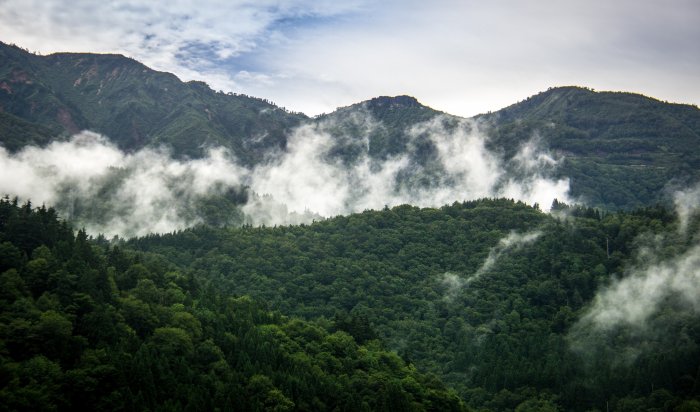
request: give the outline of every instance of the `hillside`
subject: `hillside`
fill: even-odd
[[[72,410],[78,405],[95,409],[164,410],[379,410],[416,411],[473,410],[486,411],[695,410],[700,392],[700,320],[694,305],[697,301],[698,215],[681,232],[674,215],[661,207],[602,216],[597,210],[559,206],[556,218],[523,204],[505,200],[480,200],[427,209],[405,206],[330,219],[320,223],[288,227],[219,229],[206,227],[109,243],[104,238],[90,239],[82,230],[76,235],[51,209],[22,206],[3,198],[0,207],[0,402],[7,410]]]
[[[434,376],[425,375],[382,346],[380,341],[357,341],[336,323],[327,320],[311,321],[285,315],[269,308],[265,302],[212,289],[208,280],[171,263],[162,256],[109,245],[104,239],[90,240],[82,230],[76,234],[50,209],[19,205],[5,198],[0,201],[0,409],[9,411],[134,410],[172,411],[213,410],[280,411],[336,410],[465,411],[462,401]]]
[[[475,117],[488,125],[493,147],[503,150],[508,154],[513,154],[518,144],[535,136],[540,142],[566,159],[558,170],[558,175],[570,177],[572,197],[581,199],[587,204],[608,209],[640,207],[664,200],[664,188],[671,182],[677,189],[700,180],[700,110],[695,106],[667,103],[637,94],[614,92],[600,92],[578,87],[562,87],[551,89],[496,112]]]
[[[306,119],[304,115],[290,113],[264,100],[241,95],[217,93],[201,82],[182,82],[172,74],[154,71],[138,62],[120,55],[105,55],[82,53],[61,53],[44,56],[30,54],[16,47],[0,43],[0,111],[48,129],[38,138],[29,139],[17,130],[3,130],[2,141],[6,149],[15,150],[31,142],[42,143],[46,135],[73,134],[85,128],[106,135],[123,150],[132,151],[148,146],[166,145],[178,157],[201,157],[207,148],[223,146],[229,149],[245,163],[258,162],[271,147],[284,147],[286,135],[290,129]]]
[[[197,228],[179,233],[135,239],[128,243],[128,248],[160,254],[170,262],[190,270],[211,287],[235,295],[246,293],[286,313],[309,319],[331,319],[360,343],[377,338],[420,370],[434,373],[455,389],[476,410],[527,410],[524,405],[539,405],[540,410],[606,410],[642,410],[663,406],[670,409],[698,395],[697,373],[700,362],[700,319],[693,306],[697,289],[684,279],[696,272],[698,219],[687,228],[688,237],[679,233],[675,216],[660,207],[603,216],[593,209],[566,209],[567,219],[552,217],[521,203],[503,200],[481,200],[428,209],[404,206],[331,219],[308,226],[228,229]],[[620,278],[627,289],[606,298],[615,285]],[[636,306],[642,304],[648,309],[647,316],[635,319]],[[668,285],[645,290],[646,281]]]

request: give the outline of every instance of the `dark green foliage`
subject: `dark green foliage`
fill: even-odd
[[[75,234],[58,220],[51,209],[20,206],[6,198],[0,201],[0,369],[0,410],[246,410],[255,411],[328,410],[351,411],[359,410],[458,411],[466,409],[458,396],[433,377],[425,376],[374,339],[362,317],[350,322],[362,343],[326,320],[310,321],[287,317],[246,296],[235,297],[212,288],[209,282],[155,254],[134,251],[89,238],[82,230]]]
[[[5,410],[69,410],[78,405],[93,409],[302,410],[461,410],[464,403],[482,410],[614,410],[692,410],[699,394],[700,332],[698,315],[671,300],[650,322],[658,333],[644,335],[623,326],[609,332],[572,330],[597,291],[616,277],[622,277],[642,239],[666,238],[659,259],[675,257],[698,240],[678,233],[674,216],[661,207],[614,214],[555,203],[552,209],[569,217],[558,220],[525,205],[506,200],[479,200],[432,209],[404,206],[331,219],[308,226],[226,229],[200,227],[168,235],[155,235],[112,244],[79,231],[76,235],[50,209],[21,205],[7,198],[0,201],[0,340],[0,403]],[[501,239],[536,233],[540,235],[519,247],[503,248]],[[699,222],[692,220],[687,233],[696,233]],[[482,265],[490,257],[498,256],[486,270]]]
[[[653,405],[650,381],[672,394],[672,405],[697,395],[697,371],[700,364],[700,335],[696,335],[698,316],[674,309],[664,316],[674,320],[668,334],[688,337],[680,347],[658,339],[643,342],[648,350],[628,365],[613,361],[628,349],[624,329],[616,342],[598,350],[593,369],[571,347],[569,332],[599,289],[624,272],[642,233],[676,233],[675,218],[663,208],[650,208],[630,213],[601,214],[600,210],[555,204],[555,210],[566,211],[568,217],[558,220],[520,203],[504,200],[480,200],[430,210],[407,206],[331,219],[308,226],[268,228],[214,229],[201,227],[170,235],[153,236],[129,241],[129,247],[166,256],[172,262],[189,268],[209,288],[232,294],[246,293],[278,310],[309,319],[332,319],[334,329],[347,332],[359,342],[376,336],[404,360],[443,379],[474,407],[495,410],[574,410],[601,409],[608,401],[614,410],[624,410],[622,398],[634,397],[645,405]],[[499,241],[513,233],[522,234],[540,232],[535,241],[501,253],[493,266],[470,283],[465,280],[478,271]],[[678,238],[668,252],[683,250],[684,239]],[[692,392],[679,392],[679,382],[685,382]]]
[[[42,146],[50,142],[57,133],[55,131],[35,123],[29,122],[18,117],[0,110],[0,141],[3,147],[11,152],[16,151],[27,145],[33,145]]]

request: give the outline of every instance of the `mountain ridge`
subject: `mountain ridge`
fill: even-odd
[[[167,147],[175,158],[201,158],[213,147],[226,147],[244,166],[251,167],[268,161],[272,153],[285,152],[292,132],[302,125],[309,125],[332,136],[335,147],[330,150],[329,156],[350,164],[366,156],[375,161],[387,161],[407,154],[426,176],[414,178],[430,185],[442,171],[432,166],[438,157],[436,145],[414,128],[440,117],[442,131],[451,132],[457,127],[471,124],[474,132],[487,135],[487,148],[502,157],[506,167],[510,167],[525,144],[536,144],[549,151],[559,160],[556,170],[549,177],[570,180],[572,198],[593,206],[609,209],[632,208],[667,201],[670,186],[684,187],[700,180],[700,109],[691,105],[666,103],[643,95],[624,92],[600,92],[577,86],[555,87],[497,111],[466,119],[429,108],[410,95],[381,96],[347,106],[314,118],[285,110],[266,100],[233,93],[216,92],[200,81],[181,82],[175,75],[150,69],[136,60],[117,54],[59,53],[44,56],[34,55],[14,46],[0,44],[0,134],[0,143],[12,153],[27,145],[44,145],[56,139],[65,139],[80,130],[88,129],[105,135],[122,150],[132,152],[147,147]]]
[[[562,87],[548,90],[494,113],[477,116],[478,120],[490,125],[489,132],[493,146],[505,148],[506,153],[512,153],[517,143],[534,136],[544,145],[565,159],[559,170],[559,175],[572,177],[572,193],[574,197],[586,199],[588,204],[608,208],[634,208],[663,201],[670,182],[681,188],[700,180],[700,154],[700,109],[691,105],[666,103],[643,95],[624,92],[598,92],[583,87]]]
[[[179,157],[202,157],[208,147],[223,146],[233,150],[243,162],[254,162],[262,159],[262,149],[268,146],[284,147],[284,135],[307,116],[288,112],[264,100],[238,94],[214,92],[202,81],[181,82],[175,75],[150,69],[133,59],[114,54],[60,53],[44,56],[33,55],[3,44],[0,48],[0,55],[5,58],[0,68],[0,107],[2,111],[48,127],[57,135],[89,129],[106,135],[123,150],[134,151],[149,145],[167,145]],[[3,137],[3,144],[11,139],[10,150],[22,147],[20,136]],[[246,140],[251,134],[264,136],[257,145],[246,145]]]

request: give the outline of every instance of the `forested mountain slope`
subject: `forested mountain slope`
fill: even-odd
[[[342,324],[325,319],[314,321],[285,316],[262,301],[221,291],[185,265],[174,264],[162,256],[107,244],[104,239],[90,240],[82,230],[76,234],[49,209],[21,205],[4,198],[0,202],[0,411],[131,410],[312,411],[404,410],[464,411],[462,401],[437,378],[420,372],[375,340],[356,340],[342,328]]]
[[[264,100],[241,95],[226,94],[212,90],[202,82],[182,82],[172,74],[154,71],[136,61],[120,55],[107,55],[83,53],[59,53],[46,56],[33,55],[13,46],[0,43],[0,111],[48,129],[39,137],[29,136],[19,131],[2,129],[2,145],[12,151],[31,143],[40,143],[66,133],[70,134],[87,129],[106,135],[123,150],[131,151],[150,146],[164,145],[170,148],[177,157],[200,157],[211,147],[227,147],[245,163],[258,162],[267,150],[283,147],[288,130],[307,118],[303,115],[290,113]]]
[[[695,106],[663,102],[638,94],[615,92],[600,92],[578,87],[562,87],[548,90],[496,112],[475,117],[488,125],[492,146],[512,154],[516,151],[519,143],[533,137],[565,159],[556,173],[571,178],[571,193],[574,198],[579,198],[589,205],[606,208],[633,208],[661,201],[666,194],[663,189],[671,183],[670,190],[700,181],[700,110]]]
[[[420,370],[435,373],[458,391],[470,406],[487,410],[579,410],[642,410],[655,407],[666,411],[700,396],[700,318],[681,291],[661,286],[642,289],[649,276],[668,276],[650,282],[674,285],[693,294],[698,290],[681,276],[697,277],[697,220],[681,235],[673,213],[657,208],[601,216],[595,209],[562,209],[558,219],[520,203],[503,200],[480,200],[430,210],[407,206],[331,219],[308,226],[226,229],[198,228],[168,235],[156,235],[131,240],[126,247],[158,254],[202,280],[204,287],[234,295],[247,294],[284,312],[309,319],[330,319],[359,343],[379,339]],[[617,279],[630,283],[631,294],[614,292]],[[634,304],[648,308],[648,314],[640,322]],[[676,261],[686,262],[689,266],[674,266]]]
[[[500,185],[522,172],[521,153],[528,150],[551,157],[556,167],[534,171],[549,179],[570,179],[570,199],[605,209],[629,209],[666,201],[671,191],[700,181],[700,110],[695,106],[672,104],[629,93],[598,92],[578,87],[553,88],[499,111],[466,119],[435,111],[409,96],[379,97],[311,119],[301,114],[290,113],[266,101],[242,95],[217,93],[201,82],[182,82],[170,73],[156,72],[125,56],[78,53],[61,53],[45,56],[33,55],[11,45],[0,44],[0,144],[12,152],[31,144],[42,145],[86,128],[101,133],[123,150],[132,152],[145,147],[165,147],[178,159],[205,157],[209,148],[225,147],[241,165],[249,168],[275,162],[289,152],[288,144],[304,130],[318,141],[318,134],[333,137],[326,151],[319,154],[327,164],[342,162],[349,168],[367,161],[372,171],[388,168],[405,159],[408,163],[393,178],[397,190],[422,190],[456,181],[450,170],[457,164],[480,164],[466,148],[458,153],[455,139],[463,139],[462,146],[478,147],[485,140],[489,156],[498,160],[498,167],[504,170]],[[479,195],[506,195],[497,189]],[[445,151],[461,156],[447,159]],[[473,143],[467,139],[479,136]],[[458,196],[448,201],[465,199]]]
[[[328,132],[332,134],[336,140],[336,151],[342,153],[347,158],[357,157],[360,153],[365,154],[374,159],[385,159],[406,153],[411,150],[410,145],[412,139],[410,135],[411,128],[421,123],[428,122],[437,116],[454,117],[425,106],[418,102],[413,96],[382,96],[346,107],[339,108],[332,113],[320,116],[314,120],[319,124],[329,124]]]
[[[700,319],[696,309],[700,221],[687,213],[682,222],[662,208],[601,215],[598,210],[555,205],[554,216],[510,200],[478,200],[432,209],[404,206],[331,219],[311,225],[228,229],[199,227],[176,233],[109,242],[74,233],[51,209],[37,209],[5,199],[0,202],[0,402],[6,410],[70,410],[79,404],[99,409],[159,410],[204,409],[242,410],[459,410],[466,406],[484,411],[565,410],[692,410],[700,405]]]

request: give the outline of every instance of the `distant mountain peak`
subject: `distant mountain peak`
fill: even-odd
[[[344,107],[337,108],[334,112],[319,116],[319,118],[325,118],[341,116],[359,111],[368,113],[380,120],[392,125],[401,118],[408,112],[413,113],[409,117],[415,121],[424,121],[434,116],[443,113],[420,103],[415,97],[406,95],[400,95],[396,96],[380,96]]]
[[[388,106],[401,107],[418,107],[422,106],[415,97],[410,96],[406,95],[401,95],[397,96],[381,96],[373,98],[366,103],[370,106],[384,107]]]

